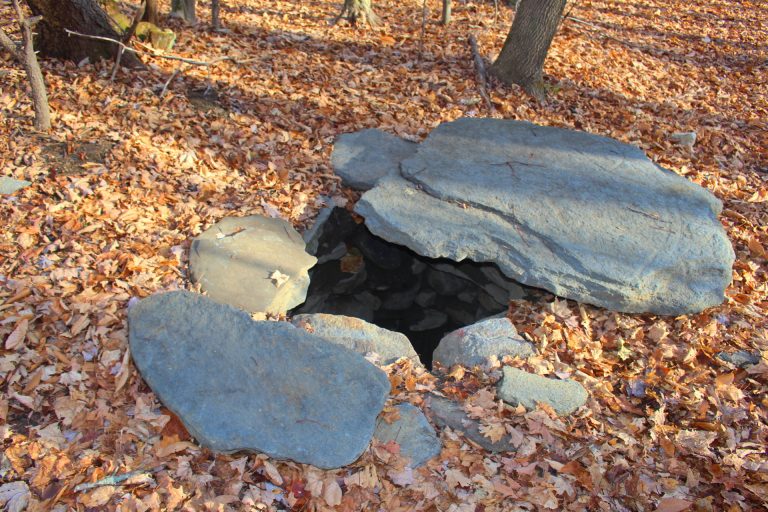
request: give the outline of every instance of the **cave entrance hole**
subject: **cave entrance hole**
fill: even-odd
[[[424,365],[431,369],[433,352],[445,333],[507,311],[509,301],[527,298],[535,291],[505,276],[495,264],[430,258],[422,256],[403,246],[391,243],[372,234],[363,223],[358,223],[348,211],[342,208],[323,211],[314,227],[305,236],[308,251],[319,259],[310,272],[310,283],[305,302],[291,311],[293,315],[305,313],[326,313],[355,317],[403,334],[409,339]]]

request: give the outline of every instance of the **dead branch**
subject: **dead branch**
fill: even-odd
[[[160,52],[147,49],[139,50],[129,46],[118,40],[111,38],[80,33],[65,28],[65,32],[70,35],[109,42],[119,45],[123,50],[137,54],[144,54],[149,56],[171,60],[180,61],[189,64],[199,66],[212,66],[225,61],[230,61],[238,65],[248,63],[257,59],[253,58],[238,60],[232,56],[224,56],[218,57],[210,61],[203,61],[172,55],[168,55]]]
[[[479,52],[477,42],[475,36],[471,34],[468,37],[473,57],[480,95],[483,99],[490,113],[494,113],[494,108],[489,96],[487,89],[488,81],[484,61]]]
[[[138,26],[144,15],[146,8],[146,0],[141,3],[139,8],[135,14],[131,25],[122,38],[122,43],[127,44],[133,36]],[[123,47],[119,47],[110,80],[114,81],[121,62],[123,53],[125,51]]]

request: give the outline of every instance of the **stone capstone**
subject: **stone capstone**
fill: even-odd
[[[131,356],[143,378],[166,406],[178,416],[190,432],[202,445],[219,452],[229,453],[241,450],[259,451],[279,459],[287,459],[324,468],[336,468],[353,462],[368,445],[390,388],[386,374],[354,352],[284,322],[254,322],[247,313],[191,292],[179,291],[155,295],[140,301],[128,311]]]
[[[296,326],[324,339],[352,350],[364,356],[370,353],[375,353],[380,355],[382,365],[388,365],[403,357],[408,358],[419,364],[419,358],[407,337],[400,333],[387,330],[357,318],[339,315],[316,313],[318,314],[302,314],[294,316],[291,321]]]
[[[458,364],[468,367],[485,364],[492,355],[500,359],[506,355],[514,357],[528,358],[536,353],[534,346],[520,337],[511,321],[506,318],[490,318],[451,332],[442,338],[433,355],[433,362],[440,363],[444,368],[449,368],[453,365]]]
[[[419,408],[407,403],[397,406],[400,418],[388,424],[384,419],[379,418],[374,435],[379,442],[386,443],[394,440],[400,447],[400,454],[410,460],[409,466],[413,468],[419,467],[432,458],[440,454],[441,444],[435,431]]]
[[[514,406],[521,405],[530,410],[535,408],[538,402],[548,403],[559,415],[568,415],[586,403],[589,394],[578,382],[570,380],[557,380],[530,373],[512,367],[504,366],[503,371],[503,376],[497,387],[497,394],[504,401]]]
[[[398,174],[400,162],[411,155],[416,151],[417,145],[385,132],[377,129],[367,129],[362,131],[340,135],[335,142],[331,158],[332,163],[335,173],[342,178],[342,183],[346,186],[360,190],[369,190],[382,176]]]
[[[400,175],[389,174],[362,196],[355,209],[375,235],[431,258],[448,258],[455,261],[494,262],[506,276],[527,285],[542,288],[560,296],[624,312],[647,312],[674,315],[696,312],[722,302],[726,286],[730,283],[734,252],[719,219],[722,204],[709,191],[652,163],[639,148],[597,135],[509,120],[465,118],[438,126],[419,147],[415,155],[402,161]]]
[[[193,240],[190,249],[189,262],[192,281],[200,284],[201,288],[214,300],[235,306],[250,312],[284,313],[289,309],[304,302],[309,284],[308,269],[315,264],[316,258],[306,253],[304,241],[291,225],[284,220],[259,216],[227,217],[212,226]]]
[[[429,399],[428,405],[431,413],[431,416],[436,425],[442,428],[448,427],[455,431],[462,433],[466,438],[490,452],[496,453],[512,451],[516,449],[507,435],[495,443],[489,438],[484,436],[480,430],[481,425],[478,420],[470,418],[464,410],[462,406],[452,400],[432,395]]]

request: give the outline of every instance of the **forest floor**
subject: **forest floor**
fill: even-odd
[[[55,127],[51,135],[35,135],[24,73],[6,54],[0,58],[0,173],[34,182],[21,192],[0,198],[0,440],[0,498],[9,510],[141,510],[490,510],[715,511],[765,510],[768,499],[768,260],[768,68],[768,6],[761,1],[691,0],[584,0],[577,2],[555,39],[546,64],[548,99],[539,104],[516,87],[492,85],[493,113],[489,113],[478,92],[467,36],[473,33],[487,58],[499,53],[513,12],[490,3],[456,2],[451,26],[439,25],[440,2],[430,0],[422,35],[422,2],[382,0],[373,3],[385,25],[375,29],[329,24],[341,5],[330,1],[224,0],[221,18],[229,33],[215,33],[207,23],[208,2],[198,2],[202,22],[194,27],[163,18],[179,35],[174,54],[207,60],[226,55],[245,62],[224,61],[207,69],[144,55],[146,71],[123,70],[110,82],[111,63],[82,64],[43,60]],[[389,446],[372,446],[354,466],[330,471],[249,454],[217,455],[198,447],[142,381],[127,352],[126,305],[131,298],[188,287],[185,253],[191,238],[225,215],[278,214],[303,230],[328,198],[355,201],[329,167],[335,135],[372,126],[418,141],[440,123],[463,116],[491,116],[583,130],[638,145],[656,162],[709,189],[725,203],[721,218],[738,256],[726,300],[720,307],[677,318],[621,314],[564,300],[512,304],[510,315],[518,329],[536,343],[542,354],[531,361],[510,363],[544,375],[572,376],[590,391],[589,403],[572,417],[560,418],[543,409],[527,412],[500,407],[492,384],[498,372],[456,371],[438,381],[401,363],[391,368],[392,403],[407,401],[419,406],[430,389],[464,400],[490,437],[511,433],[520,449],[512,454],[488,455],[453,432],[442,432],[442,456],[410,473]],[[739,350],[761,352],[761,362],[741,370],[715,356]],[[149,471],[122,484],[78,491],[76,485],[137,470]],[[671,132],[696,131],[693,152],[669,141]],[[0,3],[0,24],[12,21],[12,8]],[[164,83],[179,70],[161,97]]]

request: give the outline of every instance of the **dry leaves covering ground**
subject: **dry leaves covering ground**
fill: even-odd
[[[218,456],[197,447],[137,375],[127,351],[125,308],[130,298],[187,286],[185,252],[191,238],[225,215],[280,214],[300,228],[309,223],[326,197],[354,199],[333,174],[328,161],[335,134],[375,126],[417,141],[443,120],[488,114],[478,92],[466,37],[474,32],[486,56],[499,52],[512,11],[502,6],[495,21],[492,3],[457,2],[451,27],[439,26],[439,2],[427,0],[427,25],[421,38],[421,2],[382,0],[375,4],[386,25],[376,30],[327,25],[341,6],[329,1],[225,0],[222,15],[230,34],[213,33],[205,22],[194,28],[167,21],[179,33],[175,53],[203,60],[225,55],[252,60],[240,65],[227,61],[209,69],[184,66],[161,98],[158,92],[180,63],[147,57],[147,71],[123,71],[110,83],[111,63],[82,65],[44,61],[56,131],[48,138],[31,134],[32,113],[23,74],[7,56],[0,57],[0,170],[35,183],[15,196],[0,198],[0,432],[3,446],[0,497],[10,510],[104,510],[571,510],[716,511],[765,510],[768,494],[768,407],[767,234],[768,7],[760,1],[580,0],[556,37],[546,66],[549,100],[539,105],[513,87],[493,86],[494,116],[581,129],[639,145],[657,162],[708,188],[724,201],[723,221],[738,255],[725,304],[699,314],[674,318],[619,314],[567,301],[513,304],[510,312],[517,326],[537,344],[543,355],[529,362],[507,361],[544,375],[573,376],[591,391],[587,408],[564,420],[543,409],[527,413],[500,406],[492,386],[500,371],[457,370],[440,381],[402,365],[391,367],[392,401],[422,404],[429,389],[463,399],[490,438],[510,433],[519,451],[491,456],[451,431],[442,432],[442,456],[417,472],[405,470],[394,446],[374,446],[353,466],[332,472],[255,455]],[[761,351],[763,361],[744,370],[719,360],[717,352]],[[117,485],[76,491],[77,485],[132,471],[147,471]],[[668,133],[693,130],[699,135],[693,153],[668,141]],[[0,21],[9,22],[13,12],[3,4]],[[200,97],[208,84],[215,93]]]

